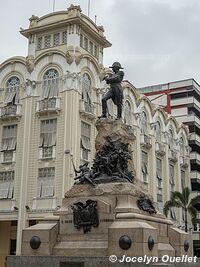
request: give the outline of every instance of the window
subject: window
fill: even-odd
[[[124,121],[126,124],[131,125],[132,123],[132,117],[131,110],[131,106],[129,102],[130,101],[125,101],[124,108]]]
[[[146,183],[148,182],[148,153],[143,151],[142,152],[142,181]]]
[[[9,104],[13,105],[18,103],[19,101],[19,91],[20,81],[18,77],[14,76],[12,77],[7,81],[7,85],[5,98],[4,102],[7,104]]]
[[[147,119],[146,113],[144,112],[142,112],[141,117],[141,130],[143,134],[147,134],[148,130]]]
[[[14,171],[7,171],[5,172],[0,172],[0,199],[11,199],[13,198],[14,188]]]
[[[60,45],[60,33],[57,33],[53,35],[53,45],[56,46]]]
[[[158,202],[162,202],[162,190],[163,186],[162,181],[162,160],[158,158],[156,160],[156,168],[157,184],[158,191],[157,196],[157,200]]]
[[[51,35],[48,35],[44,37],[44,48],[48,48],[51,47]]]
[[[42,158],[52,158],[53,154],[53,146],[56,146],[56,136],[57,124],[57,120],[55,119],[51,119],[49,120],[43,120],[41,121],[40,136],[40,142],[39,147],[43,148],[42,149]]]
[[[98,57],[98,46],[96,44],[94,47],[94,55],[97,59]]]
[[[63,32],[62,35],[62,42],[63,44],[67,44],[67,32]]]
[[[38,37],[37,42],[37,48],[38,50],[42,49],[42,37]]]
[[[170,163],[169,168],[169,172],[170,186],[170,191],[173,192],[175,191],[175,185],[174,170],[174,165],[171,165]]]
[[[90,112],[92,112],[91,94],[91,80],[88,74],[86,72],[83,76],[82,81],[82,100],[84,100],[85,104],[85,111]]]
[[[80,47],[83,47],[83,35],[81,33],[80,38]]]
[[[88,51],[88,40],[85,36],[84,39],[84,49]]]
[[[81,124],[81,147],[82,155],[82,159],[88,161],[89,159],[89,153],[91,149],[91,126],[88,124],[82,121]]]
[[[168,139],[169,143],[169,146],[170,150],[174,150],[174,137],[173,132],[170,128],[169,130],[169,141]]]
[[[37,197],[50,197],[54,196],[54,185],[55,169],[54,167],[50,167],[48,168],[40,168],[38,172],[38,182],[37,193]]]
[[[89,51],[93,56],[94,51],[93,46],[93,42],[90,41],[89,46]]]
[[[2,139],[1,152],[5,153],[4,154],[4,162],[12,162],[13,160],[13,151],[16,150],[17,140],[17,125],[11,125],[7,126],[4,126],[3,128]]]
[[[48,98],[54,98],[58,96],[58,88],[59,76],[58,72],[54,69],[49,69],[45,74],[43,78],[43,99]]]
[[[160,143],[161,141],[161,126],[159,121],[156,122],[155,131],[156,141]]]

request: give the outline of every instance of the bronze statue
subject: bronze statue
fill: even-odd
[[[105,95],[102,99],[102,114],[100,118],[106,118],[108,113],[107,100],[109,100],[111,98],[114,104],[117,105],[117,118],[120,119],[122,114],[122,109],[123,93],[121,83],[123,79],[124,75],[124,72],[119,70],[124,68],[121,67],[121,64],[118,62],[114,62],[112,66],[113,74],[109,76],[108,75],[104,77],[104,80],[108,83],[106,84],[110,84],[110,89]]]
[[[116,141],[117,142],[112,142],[108,136],[107,138],[107,142],[100,151],[97,152],[93,161],[93,164],[91,168],[88,167],[88,162],[80,166],[78,171],[74,168],[76,176],[74,179],[76,184],[90,184],[94,186],[101,183],[120,182],[126,182],[133,183],[134,177],[132,171],[129,171],[128,161],[132,159],[131,154],[129,150],[128,144]],[[81,175],[77,176],[78,172]]]
[[[75,168],[76,178],[74,178],[75,181],[78,180],[78,182],[76,182],[77,184],[85,182],[85,181],[93,185],[94,186],[96,185],[92,182],[91,178],[93,178],[92,172],[88,166],[88,163],[86,163],[84,164],[79,166],[79,170],[78,172]],[[79,177],[78,175],[77,177],[77,173],[80,173]]]

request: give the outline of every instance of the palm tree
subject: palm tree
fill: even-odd
[[[190,215],[192,220],[193,226],[196,222],[196,219],[198,211],[197,210],[195,207],[195,205],[200,203],[200,195],[197,196],[193,198],[191,198],[191,192],[189,188],[187,187],[183,188],[182,193],[181,193],[178,191],[173,192],[172,191],[170,200],[166,201],[163,211],[166,217],[167,217],[169,210],[173,207],[182,208],[185,214],[185,232],[189,231],[187,226],[188,224],[188,212]]]

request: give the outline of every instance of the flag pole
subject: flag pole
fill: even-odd
[[[55,0],[53,0],[53,12],[55,12]]]
[[[88,17],[90,17],[90,0],[88,0]]]

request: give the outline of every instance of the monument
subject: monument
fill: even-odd
[[[192,256],[192,242],[189,234],[173,226],[172,222],[156,210],[152,198],[143,187],[136,175],[132,157],[134,153],[132,145],[134,140],[134,133],[132,128],[122,122],[121,117],[122,100],[123,96],[120,83],[123,78],[120,63],[114,63],[112,67],[114,74],[104,79],[112,86],[110,90],[102,100],[103,108],[102,116],[96,122],[96,127],[98,132],[95,143],[96,154],[90,169],[87,164],[82,165],[75,178],[75,182],[71,189],[67,191],[63,200],[61,208],[55,212],[53,217],[47,218],[38,224],[28,228],[23,231],[22,249],[22,257],[25,262],[29,262],[29,266],[45,266],[60,266],[109,266],[108,256],[112,255],[119,258],[127,256],[134,257],[152,256],[161,258],[164,255],[179,257],[183,255]],[[118,115],[116,120],[107,118],[107,110],[106,99],[112,98],[118,109]],[[123,266],[122,264],[116,263],[111,266]]]

